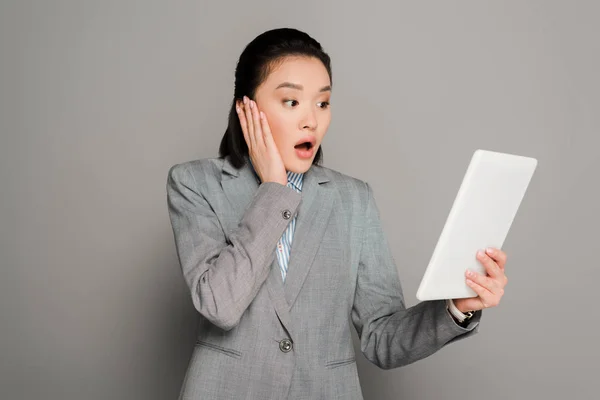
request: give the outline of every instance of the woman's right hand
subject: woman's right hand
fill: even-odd
[[[245,140],[248,146],[250,158],[254,168],[262,182],[276,182],[285,186],[288,183],[286,170],[283,161],[275,143],[269,126],[265,114],[259,111],[255,102],[244,96],[243,101],[236,104],[236,108]]]

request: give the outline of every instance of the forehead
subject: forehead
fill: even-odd
[[[331,84],[327,70],[323,64],[319,59],[312,57],[296,57],[289,56],[279,61],[270,68],[269,74],[261,86],[273,89],[283,82],[288,82],[304,86],[304,91],[317,91],[326,86]]]

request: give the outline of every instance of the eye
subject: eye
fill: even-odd
[[[284,100],[283,103],[290,106],[291,107],[293,107],[299,103],[295,100]]]
[[[320,108],[325,109],[327,109],[330,105],[331,104],[327,101],[322,102],[318,103]]]

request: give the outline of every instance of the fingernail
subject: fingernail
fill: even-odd
[[[466,272],[467,276],[472,276],[474,275],[472,271],[471,270],[467,270]]]
[[[236,106],[236,112],[239,113],[241,112],[241,110],[239,106]]]
[[[254,102],[252,101],[250,101],[250,108],[253,109],[254,107]]]
[[[484,257],[485,254],[484,253],[482,250],[479,250],[477,253],[478,256],[480,257]]]
[[[248,99],[245,95],[243,98],[243,103],[246,104],[248,103]]]
[[[265,117],[264,112],[261,111],[260,114],[260,116],[263,120]]]
[[[494,253],[494,249],[492,248],[487,248],[486,250],[489,255],[490,253],[490,255]]]

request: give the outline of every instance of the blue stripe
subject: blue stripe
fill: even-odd
[[[278,243],[276,252],[282,275],[282,279],[285,280],[287,273],[293,236],[295,230],[296,220],[297,216],[294,216]],[[295,190],[296,192],[301,193],[303,181],[303,174],[287,171],[288,182],[287,186]]]

